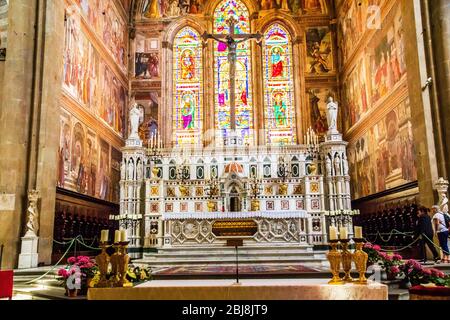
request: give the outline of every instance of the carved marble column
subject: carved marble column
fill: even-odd
[[[21,239],[21,252],[19,256],[19,260],[18,269],[25,269],[34,268],[38,266],[38,246],[39,218],[38,201],[40,197],[39,191],[35,190],[30,190],[28,193],[28,202],[29,204],[26,215],[25,235]]]

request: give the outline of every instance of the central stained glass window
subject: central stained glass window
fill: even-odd
[[[235,89],[236,97],[236,129],[241,135],[245,144],[254,145],[252,130],[253,130],[253,99],[251,75],[251,56],[250,41],[246,41],[239,44],[237,48],[236,77]],[[228,51],[227,46],[215,41],[214,57],[215,103],[215,126],[218,133],[216,136],[216,143],[220,145],[228,135],[231,127],[230,120],[230,75],[229,71],[230,67],[228,59]],[[221,34],[229,34],[228,19],[233,16],[238,22],[235,27],[235,34],[250,33],[249,13],[247,8],[242,2],[234,0],[223,0],[217,7],[214,14],[214,33]]]

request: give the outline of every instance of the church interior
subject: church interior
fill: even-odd
[[[0,299],[27,300],[80,299],[97,300],[122,299],[161,300],[182,299],[357,300],[450,300],[450,272],[448,194],[450,168],[450,85],[450,6],[447,0],[0,0]],[[261,286],[268,286],[272,289],[260,294]]]

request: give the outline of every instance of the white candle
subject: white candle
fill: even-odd
[[[363,238],[362,233],[362,227],[356,226],[354,228],[355,238],[357,239],[361,239]]]
[[[348,231],[346,227],[341,227],[340,230],[340,239],[343,240],[348,239]]]
[[[119,230],[116,230],[115,232],[114,243],[119,243],[120,241],[120,239],[121,235]]]
[[[101,242],[105,243],[108,242],[109,234],[109,230],[102,230],[101,233]]]
[[[126,230],[121,230],[120,237],[120,241],[123,242],[127,242],[127,235]]]
[[[337,227],[331,226],[330,225],[329,231],[330,235],[330,239],[331,241],[336,240],[338,240],[337,235]]]

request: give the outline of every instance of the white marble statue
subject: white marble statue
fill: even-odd
[[[338,103],[334,101],[333,97],[330,96],[328,99],[327,110],[327,118],[329,130],[329,133],[337,133],[337,125],[338,107]]]
[[[27,216],[26,231],[25,236],[37,236],[39,227],[38,214],[37,203],[40,195],[38,191],[36,190],[31,190],[28,194],[29,205],[27,211]]]
[[[143,174],[143,166],[141,161],[139,161],[137,167],[137,179],[138,181],[142,180]]]
[[[330,158],[327,155],[326,160],[326,170],[327,176],[331,176],[332,174],[332,166]]]
[[[141,107],[135,102],[129,112],[130,126],[130,132],[129,139],[139,139],[139,127],[142,122],[143,122],[144,118],[143,111]]]
[[[349,170],[348,161],[346,156],[344,152],[343,159],[343,175],[347,176],[349,174]]]
[[[122,161],[121,164],[121,180],[125,180],[126,178],[126,165],[125,161]]]
[[[337,176],[341,175],[341,160],[339,156],[340,155],[336,155],[334,160],[334,164],[335,174]]]
[[[448,199],[446,193],[443,193],[441,196],[441,200],[440,207],[442,212],[447,213],[448,213]]]
[[[134,180],[134,172],[133,163],[131,160],[128,165],[128,180]]]

